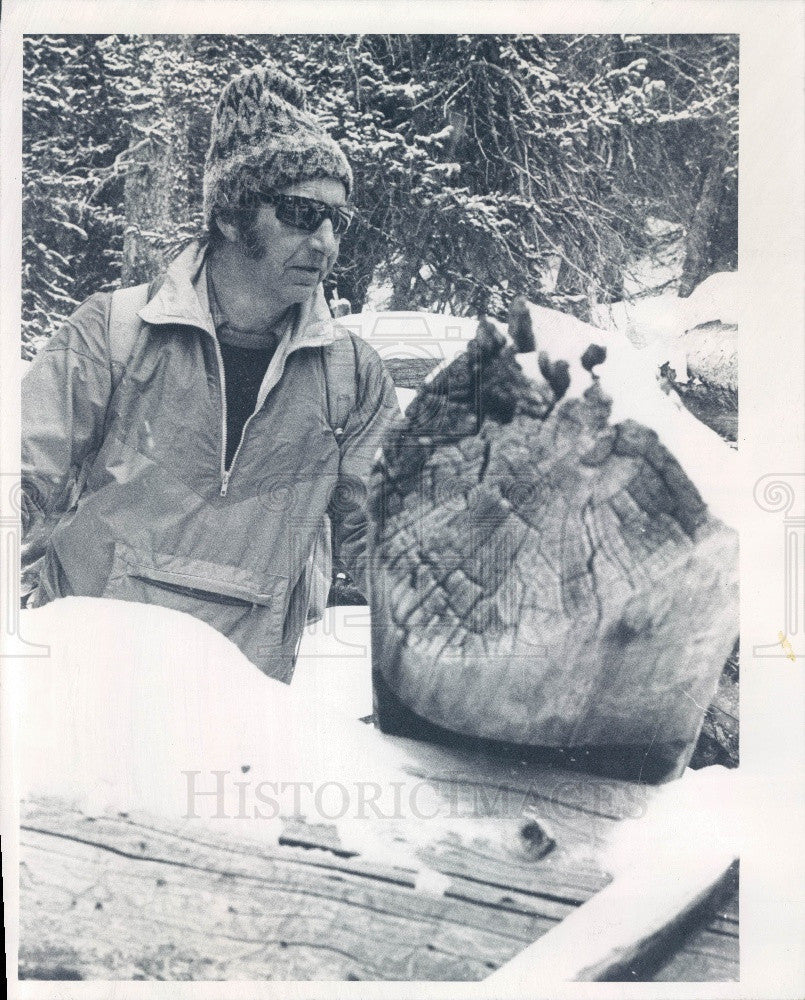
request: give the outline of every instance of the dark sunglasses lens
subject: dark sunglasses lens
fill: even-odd
[[[294,196],[277,196],[276,203],[276,210],[277,218],[283,223],[310,233],[316,232],[326,218],[331,220],[335,236],[343,235],[348,228],[352,218],[352,213],[348,210],[331,207],[310,199]]]
[[[302,205],[286,196],[279,196],[275,203],[277,217],[283,224],[309,232],[313,232],[317,227],[314,211],[312,219],[310,212]]]
[[[298,227],[309,233],[315,232],[320,226],[328,214],[325,208],[321,206],[311,202],[300,201],[297,205],[296,211],[298,220]]]

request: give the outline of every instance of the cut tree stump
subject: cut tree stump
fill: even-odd
[[[408,732],[413,719],[466,736],[555,748],[624,747],[644,769],[648,747],[652,747],[654,777],[680,773],[690,755],[737,631],[737,534],[713,516],[693,482],[653,430],[629,418],[610,424],[611,401],[598,379],[596,365],[607,371],[606,351],[590,348],[568,365],[538,352],[525,332],[515,329],[510,338],[527,351],[518,354],[490,324],[483,324],[467,350],[422,387],[406,413],[405,424],[388,443],[373,480],[371,556],[373,667],[381,693],[378,715],[389,731]],[[617,387],[621,395],[662,391],[638,382]],[[578,373],[587,368],[587,388],[580,392]],[[521,310],[519,323],[530,323],[530,315]],[[395,698],[403,710],[388,710]]]

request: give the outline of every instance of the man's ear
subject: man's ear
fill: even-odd
[[[214,216],[214,222],[221,234],[227,241],[234,244],[238,242],[239,238],[239,231],[235,222],[229,220],[220,212],[216,212]]]

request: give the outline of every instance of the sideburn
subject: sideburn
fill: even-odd
[[[266,255],[268,251],[268,247],[264,240],[262,240],[257,230],[254,220],[250,219],[241,221],[238,227],[241,247],[245,256],[249,259],[255,261],[261,261]]]

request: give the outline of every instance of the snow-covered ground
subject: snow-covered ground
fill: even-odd
[[[225,637],[192,616],[154,605],[90,598],[66,598],[20,615],[20,632],[27,643],[47,647],[46,655],[9,658],[2,665],[6,719],[11,720],[17,787],[21,799],[54,798],[92,815],[143,812],[171,821],[211,827],[224,836],[275,844],[287,816],[336,825],[343,845],[373,859],[420,868],[425,885],[433,875],[396,843],[391,823],[362,805],[364,794],[378,788],[383,816],[393,816],[395,781],[406,803],[408,791],[422,779],[407,772],[413,761],[403,744],[356,720],[367,705],[344,694],[346,682],[364,698],[369,688],[368,651],[351,662],[338,663],[338,640],[320,630],[308,639],[302,666],[315,653],[320,671],[289,687],[264,675]],[[424,841],[440,834],[438,823],[420,823],[418,836]],[[440,800],[435,787],[422,796],[423,813]],[[399,817],[417,827],[415,815]],[[359,634],[369,637],[365,622]]]
[[[302,700],[309,698],[353,720],[369,717],[373,711],[370,638],[370,613],[367,605],[328,607],[322,620],[307,626],[302,636],[292,688]]]
[[[645,351],[660,365],[667,361],[675,371],[677,381],[686,382],[689,376],[705,376],[716,385],[737,389],[738,272],[724,272],[712,275],[699,285],[687,299],[680,299],[675,291],[665,291],[658,295],[598,306],[592,319],[597,326],[622,333],[638,348]]]

